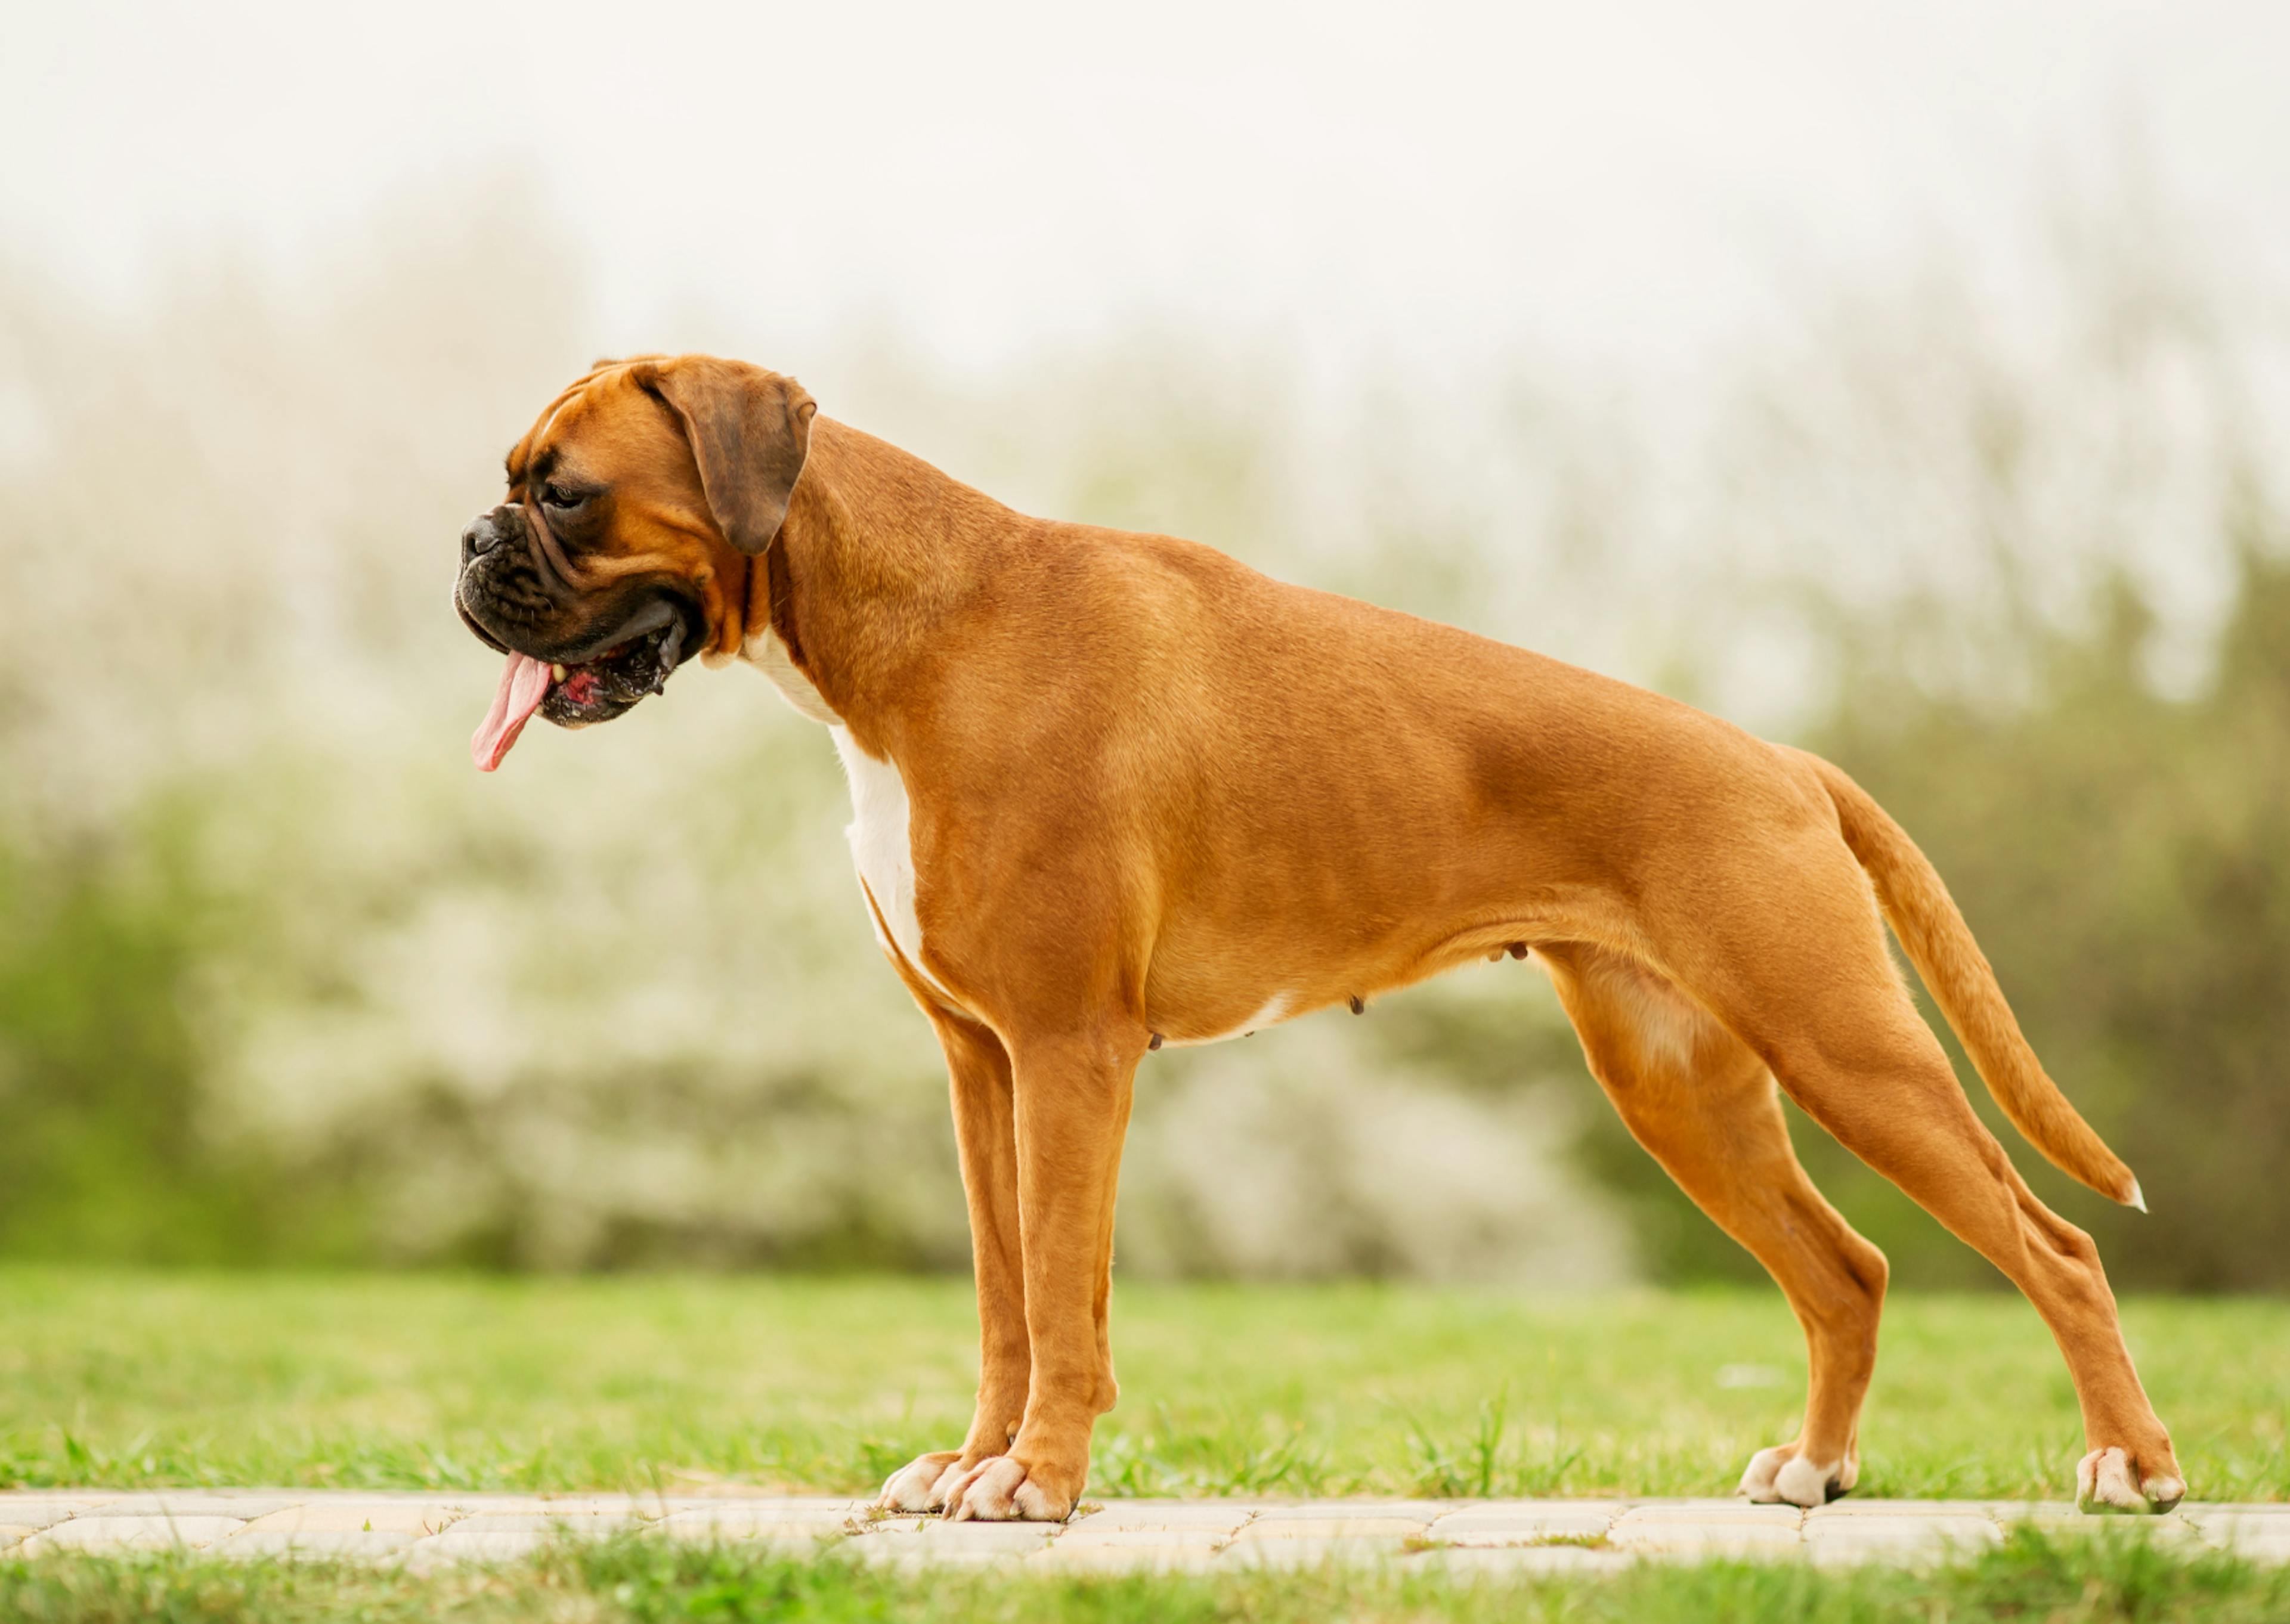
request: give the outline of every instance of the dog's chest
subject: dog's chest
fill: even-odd
[[[873,901],[878,940],[887,931],[886,948],[893,948],[922,978],[942,994],[946,991],[925,966],[921,955],[922,933],[915,902],[916,882],[910,832],[911,805],[905,784],[895,764],[869,756],[844,727],[829,729],[850,784],[854,814],[847,832],[859,876]]]

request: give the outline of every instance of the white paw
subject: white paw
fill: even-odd
[[[2122,1447],[2108,1447],[2087,1453],[2078,1466],[2078,1502],[2080,1509],[2089,1514],[2119,1511],[2142,1514],[2169,1512],[2184,1496],[2187,1485],[2178,1477],[2163,1473],[2134,1481],[2130,1455]]]
[[[1772,1447],[1757,1452],[1748,1464],[1737,1486],[1736,1494],[1757,1503],[1773,1503],[1779,1498],[1775,1489],[1775,1481],[1781,1468],[1790,1459],[1790,1451],[1785,1447]]]
[[[1800,1455],[1786,1462],[1774,1476],[1774,1489],[1778,1500],[1808,1508],[1827,1503],[1831,1495],[1831,1487],[1839,1476],[1839,1465],[1820,1465]]]
[[[958,1456],[946,1466],[934,1483],[932,1492],[931,1509],[941,1509],[952,1500],[956,1487],[969,1470]]]
[[[1807,1508],[1822,1505],[1838,1493],[1848,1491],[1857,1478],[1857,1461],[1851,1458],[1824,1465],[1798,1456],[1793,1446],[1776,1446],[1758,1452],[1748,1464],[1737,1488],[1736,1494],[1757,1503],[1789,1503]]]
[[[1072,1510],[1072,1499],[1055,1496],[1033,1482],[1021,1464],[1008,1456],[989,1458],[972,1468],[949,1488],[945,1515],[950,1520],[986,1520],[1063,1521]]]
[[[955,1470],[960,1452],[939,1452],[925,1454],[891,1475],[875,1502],[877,1508],[889,1512],[920,1513],[939,1510],[947,1503],[942,1485],[958,1475]]]

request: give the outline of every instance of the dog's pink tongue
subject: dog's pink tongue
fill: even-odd
[[[547,695],[552,676],[548,664],[514,652],[508,657],[491,706],[471,740],[472,757],[478,771],[493,772],[516,740],[520,732]]]

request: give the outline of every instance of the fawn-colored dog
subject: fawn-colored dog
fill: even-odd
[[[852,781],[858,874],[882,946],[943,1044],[974,1246],[982,1370],[969,1436],[892,1476],[883,1505],[958,1517],[1062,1519],[1084,1488],[1094,1420],[1116,1402],[1108,1309],[1117,1173],[1139,1060],[1165,1043],[1207,1043],[1416,981],[1476,957],[1531,956],[1552,979],[1597,1078],[1639,1141],[1782,1284],[1809,1342],[1810,1392],[1799,1436],[1753,1456],[1740,1484],[1749,1499],[1811,1505],[1852,1487],[1887,1266],[1813,1188],[1791,1151],[1775,1086],[2015,1282],[2050,1325],[2073,1376],[2086,1431],[2078,1492],[2087,1508],[2167,1509],[2185,1491],[2170,1439],[2139,1384],[2092,1241],[2038,1203],[1973,1111],[1886,948],[1888,922],[2009,1118],[2055,1164],[2113,1200],[2140,1205],[2138,1184],[2044,1073],[1940,877],[1902,829],[1838,769],[1650,692],[1444,626],[1269,579],[1200,544],[1022,516],[878,439],[823,418],[793,380],[740,363],[685,356],[600,364],[555,399],[508,457],[508,497],[465,532],[457,606],[508,663],[474,751],[490,771],[534,712],[574,726],[625,711],[692,656],[758,665],[798,710],[828,726]]]

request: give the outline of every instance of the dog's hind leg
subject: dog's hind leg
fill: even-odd
[[[1661,918],[1659,939],[1693,968],[1690,983],[1701,1001],[1766,1062],[1790,1097],[1847,1148],[1983,1255],[2026,1294],[2051,1330],[2072,1375],[2083,1414],[2087,1452],[2078,1470],[2078,1498],[2087,1509],[2169,1510],[2187,1491],[2169,1436],[2142,1388],[2121,1332],[2115,1301],[2092,1238],[2039,1202],[1973,1108],[1936,1037],[1922,1020],[1886,954],[1874,900],[1841,843],[1830,836],[1775,852],[1770,864],[1737,866],[1734,886],[1706,886],[1692,908]]]
[[[1793,1153],[1772,1076],[1759,1059],[1663,978],[1609,949],[1560,944],[1538,950],[1581,1039],[1591,1069],[1632,1133],[1705,1213],[1755,1256],[1780,1284],[1806,1337],[1810,1376],[1804,1426],[1797,1440],[1757,1452],[1741,1480],[1740,1492],[1754,1500],[1814,1505],[1853,1487],[1858,1472],[1857,1421],[1873,1369],[1887,1268],[1881,1252],[1853,1230],[1815,1189]]]

